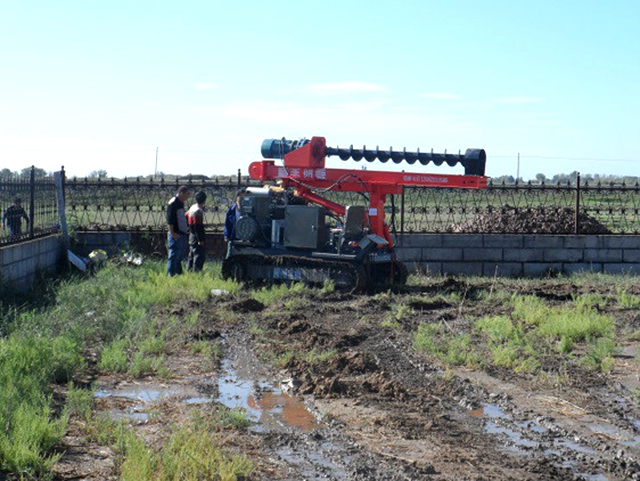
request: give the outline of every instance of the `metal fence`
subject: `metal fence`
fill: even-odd
[[[108,231],[125,230],[139,230],[156,231],[166,228],[165,214],[168,201],[173,197],[180,186],[186,185],[194,191],[203,190],[207,195],[205,215],[205,223],[208,229],[219,231],[223,229],[227,208],[235,200],[235,193],[239,186],[251,185],[256,186],[261,184],[239,175],[212,179],[198,179],[194,178],[169,180],[161,179],[145,179],[139,178],[119,180],[111,179],[66,179],[64,187],[67,222],[70,228],[77,230],[104,230]]]
[[[54,179],[50,176],[36,177],[36,170],[32,166],[28,175],[12,174],[0,177],[0,207],[2,214],[2,228],[0,236],[0,245],[15,243],[59,231],[58,212]]]
[[[488,189],[477,190],[407,187],[403,195],[391,196],[386,207],[387,219],[396,233],[433,233],[450,232],[556,234],[640,234],[640,188],[637,184],[630,186],[622,184],[581,184],[579,178],[572,183],[550,185],[525,183],[510,185],[489,183]],[[222,231],[227,208],[233,202],[237,186],[262,185],[241,175],[215,179],[182,179],[169,181],[148,179],[109,180],[101,179],[66,179],[65,186],[67,220],[71,228],[78,230],[160,230],[165,228],[165,211],[167,203],[180,185],[188,185],[194,190],[204,190],[208,196],[205,220],[208,230]],[[366,204],[366,198],[358,193],[329,192],[322,195],[345,205]]]

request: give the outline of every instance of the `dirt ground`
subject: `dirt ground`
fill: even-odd
[[[477,368],[448,366],[414,347],[413,335],[420,323],[443,323],[455,331],[458,320],[503,313],[502,306],[473,301],[473,292],[494,290],[531,294],[561,306],[577,294],[594,293],[609,294],[616,289],[612,284],[575,285],[571,280],[527,282],[475,281],[473,285],[456,278],[439,278],[409,287],[400,294],[354,295],[311,293],[265,305],[251,298],[250,289],[236,296],[212,296],[205,304],[185,306],[185,312],[199,308],[203,318],[200,336],[220,347],[220,357],[210,364],[185,349],[176,349],[166,357],[170,377],[134,379],[119,375],[93,373],[91,381],[96,387],[96,412],[127,420],[154,447],[173,425],[182,423],[196,410],[215,412],[224,406],[244,409],[252,424],[248,429],[220,428],[221,444],[230,450],[246,453],[256,465],[250,480],[312,480],[607,480],[640,479],[640,366],[637,337],[624,335],[640,329],[640,308],[614,308],[617,346],[612,371],[605,373],[586,369],[571,361],[545,366],[546,378],[495,367]],[[118,457],[111,449],[89,441],[82,433],[82,421],[75,419],[59,450],[64,455],[55,468],[55,479],[117,480]],[[383,322],[397,305],[409,305],[412,313],[392,323]],[[458,292],[458,303],[433,296]],[[640,294],[640,282],[632,293]]]

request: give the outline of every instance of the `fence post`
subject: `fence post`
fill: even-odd
[[[30,230],[29,235],[32,240],[34,237],[34,225],[35,203],[35,167],[32,165],[30,172],[30,196],[29,219],[29,226]]]
[[[580,173],[578,172],[576,180],[576,193],[575,216],[575,234],[579,236],[580,230],[580,223],[579,219],[580,209],[580,190],[581,184]]]
[[[62,165],[61,168],[61,174],[62,192],[63,198],[65,201],[66,203],[66,173],[64,167],[64,165]]]
[[[54,172],[54,180],[56,188],[56,195],[58,202],[58,213],[61,230],[63,234],[64,256],[66,260],[67,257],[67,251],[69,244],[69,239],[65,208],[65,203],[64,199],[62,185],[63,187],[63,172]]]

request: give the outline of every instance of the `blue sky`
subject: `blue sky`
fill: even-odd
[[[517,153],[521,154],[521,176],[528,179],[540,171],[548,175],[576,170],[587,173],[640,175],[640,0],[384,1],[267,2],[247,1],[109,1],[8,2],[0,1],[0,166],[18,170],[31,164],[56,171],[63,163],[70,174],[79,176],[100,168],[115,176],[153,174],[157,146],[159,170],[169,173],[230,174],[260,158],[259,147],[264,138],[325,136],[330,146],[349,144],[453,152],[475,146],[488,150],[487,175],[515,174]],[[404,165],[412,170],[460,173],[456,170]],[[360,167],[329,158],[327,167]],[[392,169],[384,164],[368,164],[368,169]]]

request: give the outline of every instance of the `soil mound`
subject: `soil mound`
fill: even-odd
[[[519,208],[506,205],[498,210],[480,215],[470,221],[454,224],[448,227],[447,232],[458,233],[503,233],[526,234],[575,234],[575,211],[570,208]],[[597,220],[583,213],[579,213],[579,222],[580,234],[611,234],[610,230]]]

